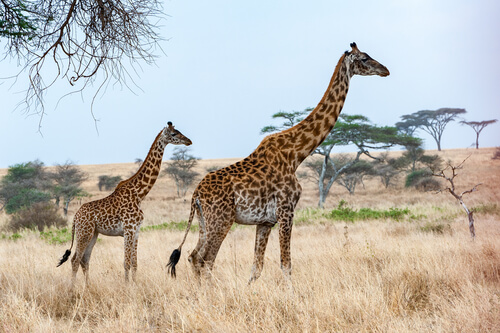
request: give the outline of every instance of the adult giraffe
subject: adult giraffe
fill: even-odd
[[[90,257],[99,233],[109,236],[124,236],[124,258],[125,280],[128,281],[129,272],[132,267],[132,277],[134,281],[137,268],[137,246],[140,226],[144,217],[140,204],[152,188],[158,177],[165,147],[169,143],[177,145],[183,144],[187,146],[191,145],[192,141],[175,129],[170,121],[167,126],[159,133],[153,143],[147,156],[138,171],[130,178],[119,183],[113,193],[102,199],[89,202],[82,205],[75,215],[72,230],[72,241],[70,249],[65,252],[57,267],[63,264],[69,258],[74,239],[76,235],[76,249],[71,261],[73,274],[72,279],[72,285],[75,279],[80,264],[87,282]]]
[[[207,174],[194,191],[192,198],[190,215],[186,232],[180,245],[171,255],[169,265],[171,274],[175,276],[175,267],[180,257],[181,250],[196,211],[200,221],[200,235],[197,245],[188,258],[195,272],[199,276],[202,268],[211,269],[221,244],[234,222],[249,225],[256,225],[256,235],[254,261],[249,283],[259,278],[263,267],[264,253],[272,227],[278,223],[281,258],[281,268],[286,280],[290,281],[291,271],[290,243],[294,211],[301,194],[301,187],[295,175],[296,170],[303,160],[313,152],[332,130],[341,111],[347,94],[350,80],[353,75],[377,75],[385,77],[389,75],[388,69],[358,49],[355,43],[350,43],[352,50],[343,54],[339,60],[325,94],[315,109],[301,122],[289,129],[265,137],[255,151],[244,159],[229,166]]]

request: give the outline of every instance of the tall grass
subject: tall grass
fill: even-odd
[[[422,232],[416,224],[378,221],[349,224],[308,225],[295,227],[292,243],[294,291],[290,291],[284,283],[279,266],[279,248],[277,232],[272,232],[262,276],[255,284],[247,286],[252,260],[254,232],[251,228],[237,228],[229,234],[220,251],[211,279],[199,283],[192,274],[184,255],[178,267],[178,279],[169,279],[165,266],[171,249],[179,243],[182,233],[156,230],[141,234],[139,249],[139,269],[137,282],[126,285],[123,280],[123,246],[121,238],[104,237],[95,247],[90,267],[90,286],[85,286],[82,272],[78,275],[75,290],[70,292],[70,265],[54,267],[65,247],[48,244],[33,234],[15,242],[3,241],[0,251],[0,330],[8,332],[38,331],[125,332],[159,331],[248,332],[326,332],[330,331],[419,332],[494,332],[500,330],[500,300],[498,292],[500,285],[500,228],[495,220],[487,220],[481,225],[489,231],[478,236],[475,242],[471,241],[461,222],[451,223],[452,233],[439,234]],[[192,233],[184,249],[193,249],[196,239]]]

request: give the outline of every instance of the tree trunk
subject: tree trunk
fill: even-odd
[[[324,195],[323,191],[320,190],[319,193],[319,197],[318,208],[323,209],[324,207],[324,203],[326,199],[325,195]]]
[[[466,212],[468,217],[469,223],[469,230],[472,238],[474,239],[475,235],[475,229],[474,224],[473,211],[470,211],[465,204],[460,195],[459,200],[459,202],[462,206]]]
[[[65,203],[63,208],[64,216],[67,217],[69,206],[69,204],[71,200],[65,200]]]

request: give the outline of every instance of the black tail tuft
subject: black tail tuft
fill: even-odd
[[[66,251],[60,260],[57,266],[56,267],[62,266],[61,265],[65,262],[66,262],[71,254],[71,251],[70,250],[66,250]]]
[[[168,271],[172,277],[176,278],[176,269],[175,267],[176,265],[179,261],[181,254],[181,250],[179,249],[175,249],[172,253],[169,260],[168,265],[167,263]]]

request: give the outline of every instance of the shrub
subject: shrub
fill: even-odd
[[[399,221],[406,216],[411,214],[408,208],[403,209],[397,208],[391,208],[388,210],[376,210],[369,208],[362,208],[357,210],[350,208],[344,200],[341,200],[337,208],[333,210],[326,214],[327,217],[334,220],[348,221],[353,222],[357,220],[387,219],[391,219],[397,221]],[[417,218],[413,215],[411,215],[412,218]]]
[[[40,233],[41,238],[43,239],[50,244],[63,244],[68,242],[71,241],[72,237],[72,230],[69,228],[61,228],[63,229],[59,229],[44,231],[46,232],[42,231]]]
[[[439,223],[436,224],[429,222],[424,225],[425,226],[420,227],[420,230],[427,233],[443,234],[447,232],[451,234],[451,228],[450,224],[446,224],[446,225]]]
[[[493,155],[492,159],[500,159],[500,147],[496,147],[496,149]]]
[[[421,191],[435,191],[440,190],[441,186],[440,182],[436,179],[428,177],[420,179],[415,186],[415,188]]]
[[[481,204],[477,206],[475,206],[472,210],[476,213],[488,214],[495,215],[500,215],[500,207],[495,203],[487,203],[485,204]]]
[[[141,227],[141,232],[144,232],[156,230],[170,230],[181,231],[185,231],[187,226],[187,221],[183,220],[179,222],[177,222],[173,221],[160,224],[154,225],[145,226]],[[192,224],[190,230],[191,231],[196,231],[198,230],[198,226],[194,224]]]
[[[27,207],[36,202],[47,201],[50,199],[49,191],[52,186],[52,182],[42,162],[36,161],[18,164],[9,167],[6,175],[0,179],[0,200],[5,206],[5,210],[9,215],[22,208]]]
[[[53,226],[57,228],[64,227],[67,225],[67,220],[62,217],[58,212],[54,204],[46,202],[40,202],[31,205],[31,206],[20,210],[13,215],[8,226],[13,231],[17,231],[24,228],[32,229],[36,229],[39,231],[43,231],[45,227],[49,227]]]
[[[115,188],[120,181],[122,180],[122,176],[116,176],[102,175],[98,177],[98,185],[99,191],[102,191],[103,189],[107,191]]]
[[[50,194],[44,192],[37,189],[29,189],[25,188],[20,190],[17,194],[10,199],[5,206],[5,210],[8,214],[12,214],[22,209],[24,209],[36,203],[41,203],[50,201]]]
[[[418,184],[424,180],[425,179],[432,179],[432,173],[430,170],[426,169],[420,169],[409,173],[406,178],[405,187],[409,188],[410,187],[416,187],[417,189]]]

